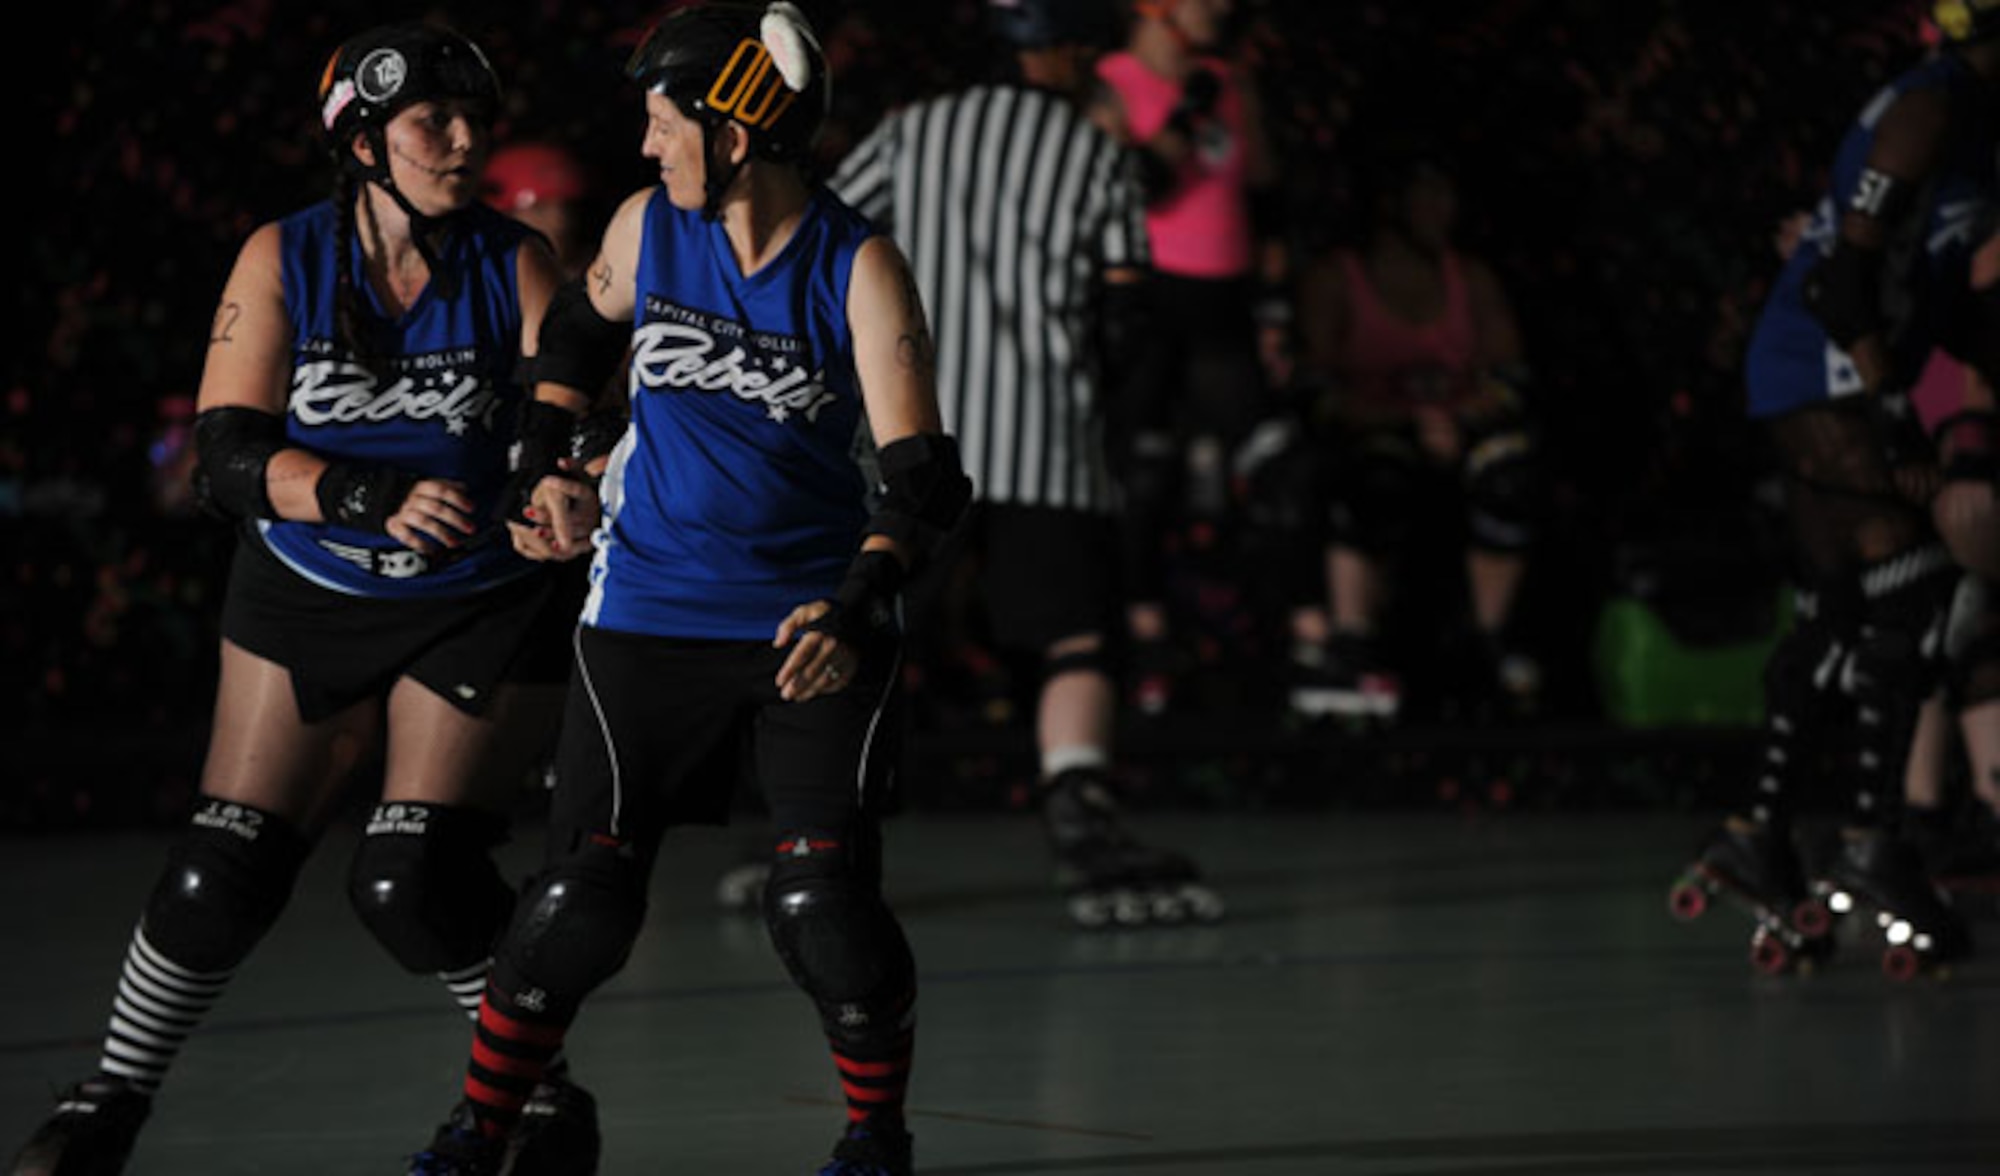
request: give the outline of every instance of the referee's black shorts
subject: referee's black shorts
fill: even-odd
[[[887,810],[900,746],[900,655],[894,638],[863,654],[856,675],[843,690],[802,702],[784,702],[774,681],[789,651],[761,640],[733,641],[661,637],[577,625],[574,631],[574,664],[555,761],[556,789],[551,814],[550,854],[563,855],[581,838],[602,835],[636,847],[648,862],[666,829],[677,824],[726,824],[738,785],[757,787],[775,825],[781,828],[842,829]]]
[[[220,624],[223,638],[289,670],[300,713],[307,722],[321,721],[361,701],[385,694],[398,678],[411,677],[467,714],[481,715],[501,682],[560,684],[568,672],[567,637],[581,606],[583,577],[580,565],[549,565],[484,592],[439,599],[391,599],[354,596],[317,585],[288,568],[255,539],[244,538],[234,556]]]
[[[942,597],[960,561],[969,560],[988,629],[1000,648],[1037,655],[1062,639],[1091,633],[1113,638],[1123,629],[1120,620],[1120,542],[1115,522],[1110,515],[1064,508],[980,502],[972,510],[937,560],[937,573],[926,579],[912,608],[924,619],[943,604]]]

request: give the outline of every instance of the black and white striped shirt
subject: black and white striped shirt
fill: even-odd
[[[843,160],[830,184],[841,197],[894,237],[911,263],[937,344],[939,400],[945,426],[957,439],[981,500],[1106,512],[1114,503],[1105,461],[1093,315],[1100,276],[1106,269],[1148,264],[1143,201],[1122,149],[1058,94],[1014,86],[980,86],[895,111]]]

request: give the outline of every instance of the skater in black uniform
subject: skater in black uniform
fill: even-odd
[[[1751,416],[1766,423],[1786,478],[1788,508],[1802,579],[1797,620],[1766,663],[1766,750],[1750,803],[1720,828],[1670,896],[1677,914],[1698,914],[1711,894],[1728,893],[1756,912],[1758,965],[1775,970],[1825,946],[1833,912],[1845,906],[1867,908],[1889,932],[1884,964],[1899,974],[1966,953],[1971,943],[1964,922],[1939,896],[1895,813],[1916,715],[1938,679],[1940,635],[1958,568],[1929,521],[1939,475],[1935,449],[1918,426],[1907,396],[1935,344],[1968,359],[1979,335],[1969,327],[1969,274],[1976,219],[1994,200],[1993,156],[2000,113],[2000,5],[1949,0],[1936,8],[1946,42],[1941,53],[1895,79],[1863,110],[1835,157],[1830,186],[1768,300],[1751,342],[1745,370]],[[1810,886],[1792,838],[1792,794],[1800,775],[1815,770],[1813,755],[1832,738],[1852,738],[1854,804]]]
[[[339,172],[334,198],[257,230],[243,247],[214,319],[195,423],[198,497],[241,528],[223,610],[220,683],[199,800],[133,932],[96,1075],[69,1089],[14,1163],[17,1175],[103,1176],[120,1171],[176,1055],[285,905],[305,858],[334,815],[357,763],[379,744],[384,781],[351,867],[350,896],[364,923],[402,967],[441,978],[465,1016],[473,1012],[514,894],[489,853],[505,837],[508,809],[557,713],[569,612],[554,574],[512,552],[499,509],[523,394],[514,377],[558,282],[553,257],[537,237],[476,202],[498,83],[478,47],[447,29],[400,24],[363,33],[336,51],[321,82],[320,114]],[[521,1172],[588,1173],[597,1135],[588,1095],[560,1081],[539,1088],[532,1133],[515,1141]]]
[[[724,821],[740,779],[760,789],[774,830],[763,912],[777,956],[816,1010],[847,1102],[847,1123],[821,1176],[909,1176],[912,1146],[903,1111],[915,1044],[917,964],[883,893],[883,812],[895,762],[901,583],[961,517],[971,490],[936,410],[933,348],[907,267],[894,243],[800,169],[830,97],[825,60],[814,33],[793,4],[679,7],[645,37],[627,67],[648,117],[640,152],[659,167],[659,182],[629,197],[614,215],[584,279],[559,290],[546,317],[521,470],[544,472],[514,534],[517,547],[541,559],[591,553],[591,592],[574,635],[572,689],[558,744],[549,852],[497,950],[463,1084],[472,1118],[413,1159],[412,1174],[508,1172],[507,1146],[534,1086],[593,993],[622,968],[645,922],[651,870],[674,826]],[[561,442],[630,349],[630,424],[597,487],[560,466]],[[872,440],[879,479],[867,475],[855,450],[860,435]],[[575,541],[574,519],[596,523],[589,543]]]
[[[1024,0],[989,6],[990,25],[1010,52],[1009,78],[911,105],[884,121],[840,163],[831,186],[905,246],[925,304],[935,312],[943,422],[961,441],[978,498],[956,556],[977,566],[976,578],[955,576],[942,560],[922,593],[931,612],[954,583],[973,583],[997,642],[1040,663],[1040,689],[1035,721],[1040,763],[1037,795],[1072,918],[1085,927],[1219,918],[1222,904],[1186,856],[1143,844],[1127,829],[1114,799],[1112,737],[1117,704],[1114,641],[1120,627],[1115,503],[1105,453],[1106,397],[1120,390],[1135,362],[1137,308],[1145,294],[1147,255],[1143,199],[1118,145],[1083,116],[1079,100],[1091,80],[1088,57],[1110,32],[1111,12],[1085,0]]]

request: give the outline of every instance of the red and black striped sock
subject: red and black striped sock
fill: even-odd
[[[479,1013],[463,1091],[483,1135],[502,1138],[512,1131],[536,1085],[561,1052],[568,1023],[539,1016],[510,1002],[489,985]]]
[[[913,1058],[914,1035],[914,996],[899,1015],[879,1032],[831,1034],[828,1038],[847,1102],[849,1124],[889,1124],[901,1129]]]

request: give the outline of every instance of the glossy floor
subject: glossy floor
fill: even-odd
[[[1154,840],[1195,850],[1232,908],[1222,925],[1135,933],[1078,933],[1062,922],[1035,829],[1018,816],[904,816],[891,827],[891,886],[925,976],[912,1119],[926,1175],[1134,1173],[1199,1176],[1827,1173],[1915,1176],[2000,1172],[2000,924],[1980,924],[1988,951],[1943,978],[1893,984],[1856,945],[1810,976],[1763,977],[1747,965],[1747,924],[1725,913],[1680,925],[1665,915],[1665,890],[1707,822],[1689,815],[1356,813],[1249,815],[1142,814],[1134,823]],[[335,836],[309,868],[292,908],[183,1056],[134,1159],[134,1173],[395,1173],[454,1099],[467,1034],[433,983],[403,976],[369,943],[340,896],[347,837]],[[629,967],[590,1004],[570,1043],[578,1075],[601,1099],[606,1173],[790,1174],[812,1172],[839,1124],[838,1090],[809,1006],[786,982],[759,924],[715,910],[713,883],[737,852],[738,834],[706,830],[679,835],[656,880],[650,923]],[[126,934],[166,844],[158,835],[96,834],[0,840],[0,933],[11,947],[0,975],[0,1141],[13,1148],[45,1109],[50,1088],[89,1069]],[[517,867],[533,859],[533,832],[506,852]]]

